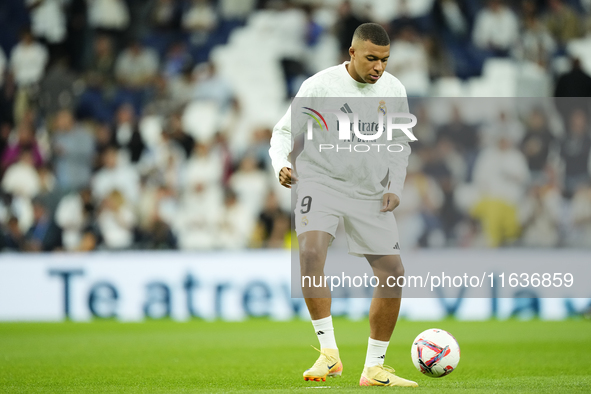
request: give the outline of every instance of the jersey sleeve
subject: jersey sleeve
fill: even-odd
[[[291,164],[288,159],[288,157],[293,148],[293,144],[291,130],[291,105],[285,114],[274,127],[270,143],[269,154],[272,160],[275,176],[279,179],[279,174],[282,168],[285,167],[291,168]]]
[[[272,165],[274,169],[275,176],[279,179],[279,174],[282,168],[285,167],[292,168],[291,162],[288,159],[289,155],[293,149],[293,143],[291,125],[291,105],[285,114],[274,127],[270,143],[269,154],[272,160]],[[313,85],[310,80],[306,80],[302,85],[297,93],[296,97],[314,97],[318,94],[312,86]]]
[[[389,181],[384,190],[384,193],[391,193],[395,194],[400,198],[402,194],[404,183],[406,176],[406,171],[409,157],[411,152],[411,148],[407,137],[401,137],[393,142],[402,146],[402,150],[399,152],[389,154]],[[398,113],[409,113],[408,101],[406,95],[406,91],[402,85],[400,87],[402,91],[401,99],[398,99],[399,103]],[[401,120],[395,123],[407,123],[407,119]]]

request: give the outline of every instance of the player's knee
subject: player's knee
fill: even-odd
[[[397,265],[396,263],[392,270],[393,272],[392,276],[398,277],[403,276],[404,276],[405,272],[404,265],[403,267],[402,263],[398,263]]]
[[[404,276],[405,272],[404,267],[400,261],[393,263],[389,265],[383,270],[383,274],[388,277],[397,277]]]
[[[308,273],[312,274],[316,273],[323,268],[324,262],[324,254],[316,248],[309,248],[300,251],[300,259],[301,271],[303,275]]]

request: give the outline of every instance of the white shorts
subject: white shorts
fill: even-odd
[[[392,212],[380,212],[382,205],[382,200],[362,200],[344,196],[322,185],[314,184],[305,184],[297,187],[297,202],[295,210],[295,228],[298,236],[309,231],[321,231],[329,233],[334,239],[340,218],[343,217],[349,252],[350,254],[362,257],[366,254],[373,255],[400,255],[399,237],[396,220]]]

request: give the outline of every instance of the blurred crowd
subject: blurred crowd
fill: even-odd
[[[267,152],[272,128],[305,78],[322,69],[346,60],[352,33],[359,24],[370,21],[381,23],[393,37],[388,70],[403,82],[411,99],[411,110],[419,119],[401,207],[396,210],[403,247],[476,246],[591,246],[591,189],[590,184],[591,108],[586,100],[538,101],[522,112],[503,108],[477,118],[467,110],[474,102],[460,101],[439,114],[444,105],[428,96],[494,95],[499,87],[513,85],[511,92],[521,96],[591,97],[591,0],[470,1],[466,0],[307,0],[3,0],[0,9],[0,250],[18,251],[160,249],[198,250],[290,247],[291,194],[277,183]],[[475,100],[484,108],[496,108],[487,102]]]
[[[591,247],[591,100],[586,98],[540,98],[498,99],[484,98],[454,99],[432,98],[411,100],[411,112],[417,114],[418,124],[413,130],[419,141],[412,144],[413,154],[409,161],[407,177],[400,204],[395,212],[400,228],[401,244],[411,247],[491,247],[514,246],[539,247]]]

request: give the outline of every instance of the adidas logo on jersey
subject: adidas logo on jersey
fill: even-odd
[[[345,103],[340,109],[342,112],[347,113],[353,113],[353,112],[347,103]]]
[[[398,241],[393,248],[395,250],[400,250],[400,247]]]
[[[325,333],[322,331],[318,331],[317,333],[318,337],[319,335],[323,335]]]

